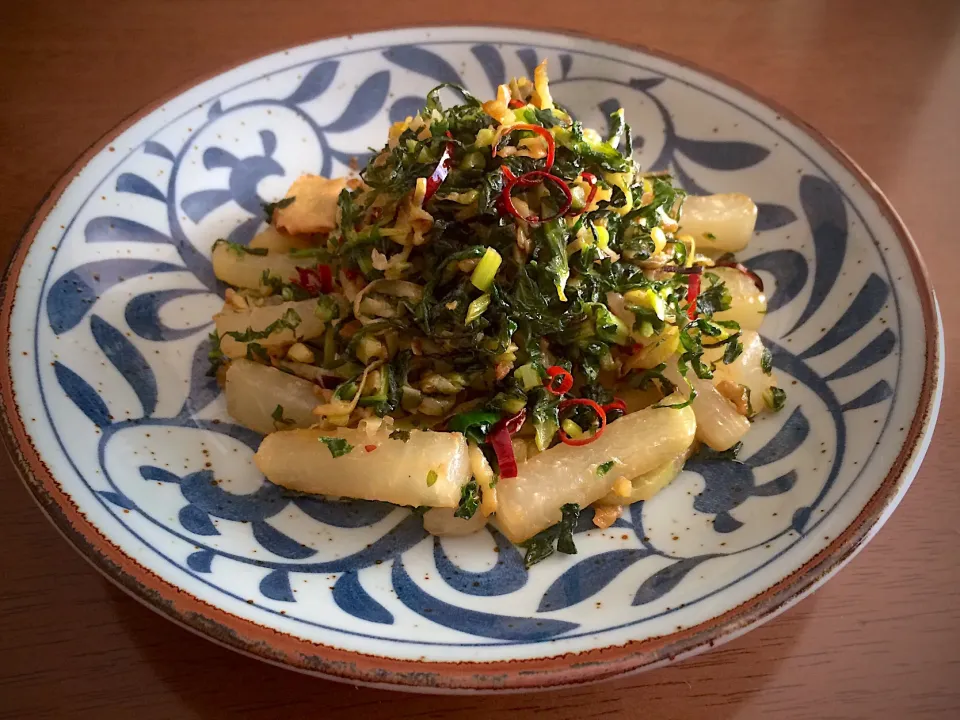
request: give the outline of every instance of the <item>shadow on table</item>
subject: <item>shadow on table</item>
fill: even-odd
[[[555,692],[493,696],[433,696],[359,688],[303,675],[242,656],[173,625],[110,586],[109,594],[119,620],[156,675],[182,702],[184,712],[176,716],[267,718],[321,717],[325,720],[370,717],[409,718],[437,718],[456,715],[458,720],[470,720],[508,713],[533,715],[549,712],[551,720],[580,720],[584,717],[648,717],[660,720],[708,718],[712,720],[727,720],[736,716],[746,703],[776,677],[779,664],[790,652],[817,604],[810,598],[786,615],[724,647],[674,666],[617,680]]]

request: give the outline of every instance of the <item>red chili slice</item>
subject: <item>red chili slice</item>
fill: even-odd
[[[291,278],[291,282],[301,287],[308,292],[313,293],[321,292],[324,293],[330,293],[333,289],[333,283],[332,272],[329,266],[321,264],[313,268],[305,268],[297,267],[297,277]]]
[[[490,432],[495,432],[502,428],[506,430],[510,435],[517,433],[523,425],[526,419],[526,408],[522,408],[519,412],[512,416],[502,419],[495,424]]]
[[[372,452],[377,449],[378,446],[374,444],[369,444],[364,446],[365,451],[369,453],[370,452]]]
[[[549,221],[565,215],[572,205],[572,194],[565,181],[558,177],[544,171],[537,170],[526,173],[518,178],[505,166],[501,166],[507,181],[501,195],[504,208],[516,218],[532,224],[537,224]],[[565,197],[564,202],[555,214],[546,218],[534,215],[525,218],[520,215],[513,203],[512,194],[514,187],[531,187],[543,181],[550,181],[556,184],[561,190]]]
[[[688,275],[688,286],[686,299],[688,304],[688,309],[687,311],[688,317],[691,321],[695,319],[697,313],[696,304],[697,298],[700,292],[701,282],[701,275]]]
[[[501,478],[512,478],[517,476],[518,469],[511,439],[511,435],[519,431],[526,419],[526,408],[508,418],[503,419],[496,423],[487,436],[487,440],[496,454]]]
[[[524,107],[524,103],[517,99],[511,99],[508,103],[508,107],[512,109],[518,109]]]
[[[622,413],[626,413],[627,409],[625,401],[619,398],[615,397],[612,402],[602,406],[605,413],[613,411],[618,411]]]
[[[453,142],[448,142],[445,147],[438,164],[432,174],[427,180],[423,203],[426,203],[435,193],[447,176],[452,162],[455,145]],[[448,131],[446,136],[451,137]]]
[[[565,444],[573,446],[582,446],[591,443],[600,437],[603,433],[607,424],[607,419],[605,411],[599,404],[592,400],[585,398],[576,398],[566,400],[561,402],[558,409],[561,413],[566,409],[575,405],[585,405],[593,409],[601,422],[594,434],[583,438],[574,439],[569,437],[562,427],[559,430],[560,439]]]
[[[730,261],[722,261],[715,264],[716,266],[733,268],[748,276],[760,292],[764,292],[764,284],[762,278],[756,273],[751,270],[741,263]]]
[[[510,126],[506,131],[507,133],[520,130],[532,132],[543,138],[547,144],[547,154],[545,158],[545,165],[544,170],[549,170],[554,164],[556,145],[552,134],[548,129],[538,125],[523,123]],[[492,155],[496,157],[498,149],[496,145],[492,145]]]
[[[552,366],[546,370],[548,377],[544,384],[548,392],[557,396],[561,396],[569,392],[573,386],[574,382],[573,376],[566,370],[559,366]]]
[[[319,264],[316,269],[321,281],[321,288],[324,293],[329,293],[333,291],[333,280],[332,271],[329,265]]]

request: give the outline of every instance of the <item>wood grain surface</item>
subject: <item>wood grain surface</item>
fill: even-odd
[[[960,301],[954,278],[960,238],[960,2],[815,0],[737,2],[720,0],[591,3],[563,0],[538,3],[501,0],[407,3],[396,0],[278,0],[6,2],[0,11],[0,260],[5,261],[35,206],[77,155],[130,113],[196,79],[269,51],[329,36],[422,23],[505,23],[575,31],[628,44],[639,43],[680,56],[736,79],[790,108],[839,143],[870,174],[898,208],[920,247],[937,290],[946,330],[946,385],[940,421],[924,466],[896,513],[867,549],[823,589],[773,622],[709,654],[647,674],[569,691],[489,698],[420,696],[359,689],[317,680],[247,659],[181,630],[121,593],[78,557],[41,516],[3,455],[0,469],[0,717],[9,718],[418,718],[554,718],[803,718],[960,718],[960,410],[952,402],[958,389]]]

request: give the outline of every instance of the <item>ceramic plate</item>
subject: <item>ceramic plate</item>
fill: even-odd
[[[264,57],[207,80],[140,114],[86,154],[42,205],[8,268],[2,311],[2,401],[11,450],[31,492],[64,535],[101,571],[162,614],[218,642],[268,661],[348,682],[431,690],[496,690],[574,684],[660,664],[729,639],[798,600],[840,567],[883,523],[914,476],[929,440],[940,392],[940,332],[935,302],[915,248],[892,209],[868,179],[839,151],[796,119],[724,81],[657,55],[576,37],[522,30],[463,27],[400,30],[323,41]],[[385,139],[389,122],[416,113],[427,91],[443,81],[461,84],[484,97],[507,77],[531,74],[541,58],[549,60],[553,94],[588,125],[604,129],[607,115],[622,104],[635,131],[636,158],[644,169],[670,169],[691,192],[743,191],[760,205],[757,232],[745,260],[768,284],[769,314],[762,331],[790,400],[784,411],[757,421],[738,462],[695,464],[653,501],[634,505],[608,531],[597,530],[585,511],[577,534],[578,555],[554,557],[526,572],[519,552],[493,529],[467,539],[432,539],[410,511],[372,502],[337,503],[285,495],[264,480],[250,461],[260,437],[231,423],[216,383],[206,375],[211,316],[222,302],[208,257],[217,237],[246,243],[262,224],[261,202],[278,199],[301,172],[338,176]]]

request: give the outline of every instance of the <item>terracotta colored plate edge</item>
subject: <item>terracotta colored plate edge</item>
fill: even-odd
[[[918,288],[927,336],[925,366],[918,406],[902,448],[889,473],[855,520],[821,552],[784,580],[724,614],[670,635],[542,659],[450,663],[393,659],[347,651],[300,639],[242,619],[196,598],[142,567],[97,531],[61,489],[33,445],[16,410],[9,356],[10,322],[17,279],[28,249],[44,220],[77,173],[114,138],[145,115],[194,86],[248,62],[238,63],[181,87],[164,98],[133,113],[88,148],[44,197],[14,250],[0,286],[0,348],[0,406],[6,444],[15,466],[39,506],[65,538],[99,571],[144,604],[186,628],[227,647],[262,660],[334,680],[397,689],[433,692],[458,692],[539,689],[592,682],[659,665],[721,643],[774,616],[808,594],[846,563],[881,525],[913,478],[903,476],[923,455],[927,430],[936,413],[936,391],[941,374],[940,331],[932,288],[923,263],[906,227],[883,193],[858,165],[829,139],[787,109],[734,80],[667,53],[637,45],[621,46],[683,66],[727,85],[775,110],[785,119],[806,132],[860,181],[898,235]],[[604,39],[541,26],[533,29],[617,45]]]

